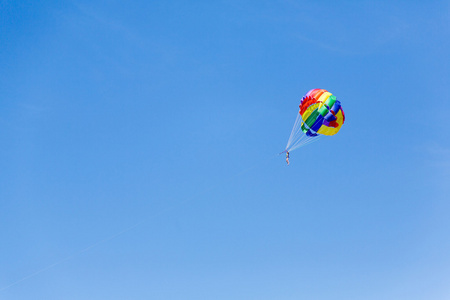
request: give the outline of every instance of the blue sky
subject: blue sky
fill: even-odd
[[[450,295],[450,184],[450,139],[447,120],[450,104],[446,96],[450,86],[450,5],[448,1],[7,1],[0,1],[0,228],[0,299],[197,299],[448,299]],[[347,120],[339,133],[292,152],[289,168],[278,153],[284,150],[302,96],[312,88],[326,88],[342,102]]]

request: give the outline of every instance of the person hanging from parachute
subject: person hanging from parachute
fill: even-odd
[[[289,152],[313,142],[323,135],[330,136],[336,134],[340,129],[344,123],[345,117],[340,101],[336,100],[336,97],[326,90],[324,89],[312,89],[303,97],[299,106],[299,111],[284,152],[286,152],[286,162],[289,166]]]

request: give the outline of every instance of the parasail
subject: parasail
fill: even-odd
[[[330,136],[336,134],[340,129],[344,123],[345,117],[340,101],[338,101],[334,95],[324,89],[312,89],[303,97],[299,106],[299,111],[288,141],[285,152],[289,152],[293,150],[315,141],[321,136],[324,135]]]

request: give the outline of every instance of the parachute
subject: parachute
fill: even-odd
[[[336,97],[326,90],[324,89],[312,89],[303,97],[299,106],[299,111],[288,141],[285,152],[289,152],[300,147],[304,146],[317,140],[320,136],[325,135],[330,136],[336,134],[340,129],[344,123],[345,117],[340,101],[336,100]]]

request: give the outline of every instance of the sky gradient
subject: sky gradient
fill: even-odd
[[[0,239],[0,299],[15,300],[44,299],[286,299],[445,300],[450,298],[450,141],[447,118],[450,113],[450,102],[445,96],[450,87],[450,2],[444,1],[34,1],[0,1]],[[312,88],[326,88],[341,101],[347,119],[340,132],[292,152],[289,168],[278,153],[284,150],[303,95]]]

